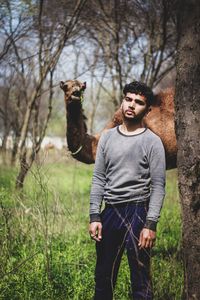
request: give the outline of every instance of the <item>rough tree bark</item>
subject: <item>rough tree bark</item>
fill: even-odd
[[[178,154],[177,161],[178,169],[179,187],[182,210],[183,250],[183,256],[185,275],[183,299],[200,299],[200,283],[199,279],[200,273],[200,186],[200,80],[200,24],[200,4],[198,0],[186,0],[180,1],[179,18],[179,24],[178,28],[180,36],[178,45],[177,60],[177,74],[175,102],[176,110],[176,131],[178,146]]]

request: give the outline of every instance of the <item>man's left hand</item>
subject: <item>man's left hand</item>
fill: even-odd
[[[143,228],[140,234],[139,241],[138,245],[140,249],[143,248],[152,248],[154,245],[156,238],[156,232],[151,230],[147,228]]]

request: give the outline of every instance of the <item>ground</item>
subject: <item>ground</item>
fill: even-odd
[[[3,246],[1,251],[0,260],[2,279],[0,283],[0,299],[45,299],[74,300],[83,299],[88,300],[92,298],[93,288],[93,276],[95,261],[95,248],[87,233],[88,227],[89,193],[93,166],[89,166],[70,159],[63,161],[57,159],[57,161],[35,165],[26,182],[23,194],[16,194],[13,189],[16,170],[1,165],[0,181],[1,221],[3,229],[0,233],[0,241]],[[176,169],[167,172],[167,192],[164,206],[158,229],[158,237],[156,246],[153,251],[152,265],[155,300],[180,300],[183,283],[183,272],[181,260],[180,241],[181,232],[180,211],[178,200]],[[115,294],[115,300],[129,300],[129,272],[125,256],[121,266]]]

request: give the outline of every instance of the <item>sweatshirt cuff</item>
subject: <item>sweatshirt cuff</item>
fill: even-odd
[[[146,222],[144,226],[144,228],[146,228],[156,232],[157,222],[150,220],[146,220]]]
[[[100,214],[90,214],[90,223],[95,222],[101,222]]]

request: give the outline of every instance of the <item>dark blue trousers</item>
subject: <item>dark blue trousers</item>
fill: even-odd
[[[146,218],[147,210],[147,205],[139,203],[140,204],[132,204],[121,204],[113,206],[107,206],[101,214],[103,230],[102,231],[102,241],[96,243],[96,247],[97,259],[95,273],[95,293],[94,300],[113,300],[113,292],[115,285],[119,268],[122,255],[125,249],[126,249],[130,271],[131,284],[133,299],[136,300],[153,300],[150,273],[150,249],[143,249],[139,250],[138,245],[139,236],[142,229],[143,229]]]

